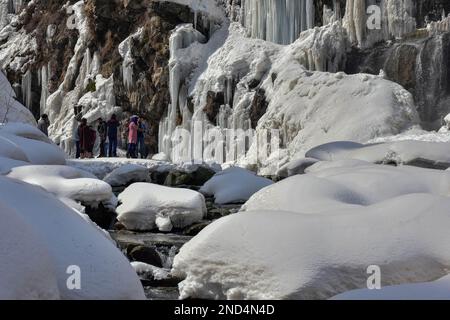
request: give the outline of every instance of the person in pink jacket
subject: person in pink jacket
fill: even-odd
[[[129,125],[128,142],[128,149],[127,156],[133,158],[137,158],[137,152],[138,128],[138,117],[132,117]]]

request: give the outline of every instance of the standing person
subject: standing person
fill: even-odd
[[[80,154],[81,159],[90,158],[94,157],[93,156],[93,149],[95,144],[96,136],[96,131],[91,128],[87,123],[87,119],[83,118],[81,121],[81,124],[79,128],[80,146],[81,156]]]
[[[132,158],[137,158],[136,148],[137,144],[138,126],[138,117],[132,117],[131,121],[129,125],[128,142],[128,156]]]
[[[45,134],[47,137],[48,135],[48,129],[50,125],[50,122],[47,114],[43,114],[39,120],[38,122],[38,126],[39,130]]]
[[[107,132],[109,143],[108,157],[117,157],[118,132],[119,123],[117,120],[117,115],[113,114],[107,124]]]
[[[145,135],[147,132],[147,127],[145,121],[146,120],[142,117],[139,118],[138,127],[137,145],[137,149],[142,159],[146,159],[146,155],[145,148],[146,150],[145,141]]]
[[[106,148],[107,130],[107,125],[105,121],[104,122],[102,118],[99,118],[98,121],[98,125],[97,130],[99,134],[100,140],[100,153],[99,157],[106,157]]]
[[[79,159],[81,155],[80,142],[80,136],[79,134],[81,125],[82,125],[80,120],[78,118],[77,123],[77,127],[74,133],[74,137],[76,148],[76,159]]]

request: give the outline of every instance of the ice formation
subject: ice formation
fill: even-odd
[[[413,13],[415,9],[415,3],[411,0],[400,0],[396,1],[388,0],[382,0],[381,2],[374,0],[347,0],[346,5],[346,13],[343,21],[344,25],[348,32],[350,41],[365,49],[378,42],[388,40],[392,38],[399,39],[407,35],[416,31],[416,20]]]
[[[243,13],[242,22],[250,36],[280,44],[289,44],[295,41],[299,36],[302,31],[313,28],[315,24],[315,9],[313,0],[242,0],[242,4]]]

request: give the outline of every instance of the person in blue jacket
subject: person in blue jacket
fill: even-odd
[[[111,157],[117,157],[117,153],[118,133],[118,128],[120,124],[119,123],[115,114],[113,114],[110,119],[107,123],[107,132],[109,143],[109,151],[108,156]]]

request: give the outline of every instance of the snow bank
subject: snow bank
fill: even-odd
[[[309,157],[327,161],[334,160],[353,159],[366,161],[374,163],[384,163],[407,164],[420,162],[424,162],[424,165],[442,167],[450,167],[450,142],[407,141],[396,141],[376,144],[361,145],[350,142],[334,142],[316,147],[307,152],[306,155]]]
[[[294,176],[262,190],[254,195],[243,207],[242,211],[263,210],[282,210],[307,214],[329,214],[342,209],[355,213],[362,212],[369,206],[398,197],[409,194],[422,193],[432,194],[438,196],[448,196],[450,189],[450,172],[418,168],[406,166],[400,167],[395,167],[370,164],[355,166],[351,162],[348,166],[332,167],[314,172],[310,174]]]
[[[274,183],[270,180],[256,175],[252,172],[238,167],[232,167],[218,173],[203,186],[200,190],[201,193],[214,196],[216,204],[224,204],[246,202],[254,193]]]
[[[160,172],[165,171],[169,171],[177,166],[168,162],[151,160],[141,159],[113,158],[99,158],[97,159],[89,159],[81,160],[71,159],[67,161],[68,165],[78,169],[91,173],[100,179],[104,179],[111,173],[116,170],[129,165],[146,167],[150,171],[156,171]]]
[[[1,222],[0,227],[0,300],[36,299],[40,300],[60,298],[54,267],[47,248],[44,241],[41,236],[36,233],[36,230],[23,219],[18,212],[0,201]]]
[[[122,204],[117,208],[118,220],[130,230],[151,230],[155,228],[158,218],[158,227],[164,231],[170,231],[172,227],[179,228],[185,227],[202,220],[206,212],[205,200],[202,194],[192,190],[171,188],[161,186],[147,183],[135,183],[128,187],[118,198]]]
[[[133,182],[151,182],[149,169],[145,166],[133,164],[126,164],[113,171],[104,178],[104,181],[113,187],[118,186],[125,186]]]
[[[245,204],[240,213],[216,221],[183,247],[174,262],[173,273],[186,279],[180,286],[181,298],[246,299],[326,299],[353,289],[365,288],[368,276],[366,272],[369,265],[379,265],[382,271],[382,284],[386,286],[415,282],[427,282],[446,275],[450,262],[450,249],[446,244],[449,239],[450,215],[448,208],[450,204],[450,172],[412,167],[395,167],[369,164],[350,166],[332,167],[309,174],[294,176],[264,189],[257,193]]]
[[[398,197],[363,209],[359,212],[350,213],[346,210],[333,210],[335,214],[319,215],[306,215],[281,211],[257,211],[241,213],[221,219],[209,226],[183,247],[175,259],[172,273],[187,277],[180,285],[181,298],[244,299],[326,299],[353,289],[366,288],[367,268],[371,265],[381,266],[384,285],[393,285],[415,281],[430,281],[446,275],[450,262],[450,250],[446,244],[449,239],[450,215],[448,211],[449,198],[423,194],[415,194]]]
[[[363,289],[351,291],[338,295],[332,298],[334,300],[450,300],[450,276],[446,276],[438,280],[426,283],[406,284],[402,285],[385,287],[379,290],[373,290]]]
[[[37,166],[31,165],[21,167],[13,168],[8,176],[31,184],[43,187],[46,190],[60,198],[67,198],[91,207],[96,207],[101,203],[107,208],[114,210],[117,204],[117,198],[113,195],[111,186],[105,182],[99,180],[93,175],[87,172],[67,166]]]
[[[281,167],[277,173],[277,176],[286,178],[297,174],[304,174],[306,169],[311,166],[318,162],[319,160],[311,158],[302,158],[300,159],[294,160]]]
[[[56,276],[61,299],[145,299],[142,287],[136,274],[127,260],[118,249],[91,225],[85,222],[82,217],[43,189],[6,177],[0,177],[0,204],[10,208],[14,208],[17,216],[24,221],[42,241],[36,241],[35,246],[42,242],[49,254],[51,268],[44,264],[47,277],[41,279],[51,279],[51,275]],[[66,273],[68,266],[79,266],[81,271],[81,290],[69,290],[66,283],[70,275]],[[26,256],[28,261],[35,262],[37,256],[45,258],[45,254],[39,255],[42,250]],[[21,232],[21,236],[6,237],[20,244],[20,239],[29,234],[34,233]],[[24,266],[16,265],[16,268],[28,268],[27,263],[32,266],[31,262],[25,262]],[[2,265],[8,256],[2,255],[0,259]],[[29,250],[34,247],[27,242]],[[39,276],[39,268],[35,272]],[[34,263],[37,268],[40,265]]]
[[[55,145],[41,132],[37,128],[27,124],[15,123],[9,123],[4,125],[0,125],[0,156],[22,161],[28,162],[32,164],[51,164],[60,165],[65,164],[65,155],[62,150]]]

